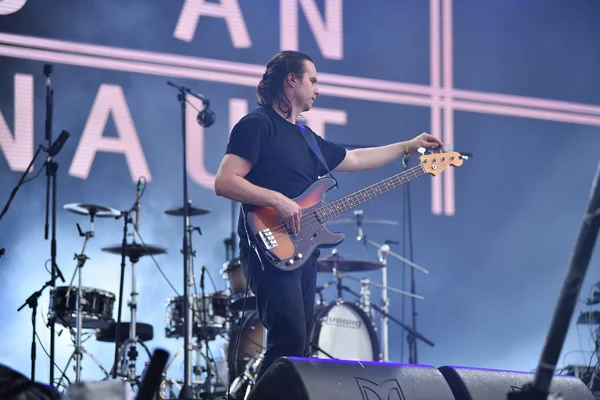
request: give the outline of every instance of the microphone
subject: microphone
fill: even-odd
[[[199,113],[197,117],[197,121],[201,126],[205,127],[209,127],[215,123],[216,117],[214,113],[209,107],[210,103],[207,99],[205,103],[205,108],[201,111]]]
[[[202,266],[202,268],[200,280],[200,286],[203,290],[204,288],[204,278],[205,270],[205,266]]]
[[[180,92],[184,92],[200,100],[204,104],[204,109],[199,112],[197,116],[197,121],[201,126],[205,127],[209,127],[215,123],[216,117],[214,112],[210,108],[210,101],[205,97],[199,94],[194,92],[190,89],[186,87],[180,86],[170,81],[166,81],[168,85],[178,89]]]
[[[60,134],[58,138],[52,144],[48,150],[48,155],[49,157],[53,157],[59,153],[62,148],[69,137],[70,135],[67,131],[63,130]]]

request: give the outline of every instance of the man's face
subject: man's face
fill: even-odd
[[[317,85],[317,72],[314,64],[308,60],[304,60],[304,74],[301,81],[296,83],[295,94],[295,100],[300,112],[305,112],[310,110],[316,98],[320,94]]]

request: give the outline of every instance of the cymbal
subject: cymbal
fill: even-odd
[[[334,254],[318,260],[317,262],[318,272],[333,272],[334,267],[337,272],[350,272],[365,271],[381,269],[384,266],[381,263],[363,260],[358,260],[346,259],[336,254]]]
[[[364,218],[360,220],[361,224],[366,225],[389,225],[396,226],[400,224],[397,221],[389,220],[380,220],[374,219]],[[327,225],[348,224],[357,225],[357,218],[344,218],[342,219],[335,219],[331,221],[326,223]]]
[[[600,311],[599,311],[593,310],[595,311],[585,311],[581,312],[576,322],[576,324],[581,325],[596,325],[600,324]]]
[[[195,216],[204,215],[209,213],[212,211],[209,209],[197,208],[190,205],[189,204],[188,209],[189,216]],[[173,216],[184,216],[184,209],[182,206],[181,208],[173,209],[165,211],[165,215],[166,214]]]
[[[125,255],[130,258],[131,262],[137,262],[142,256],[147,255],[152,255],[163,254],[168,251],[164,248],[152,245],[148,245],[144,246],[140,244],[136,243],[134,244],[127,244],[125,251]],[[122,244],[113,246],[101,248],[101,250],[110,253],[120,255],[122,254]]]
[[[120,211],[113,208],[99,205],[91,204],[75,203],[64,205],[64,209],[80,215],[93,215],[100,218],[105,217],[116,217],[121,215]]]

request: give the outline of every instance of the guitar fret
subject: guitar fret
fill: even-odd
[[[345,197],[327,204],[317,211],[317,216],[324,222],[333,218],[372,199],[390,191],[402,185],[424,173],[424,169],[419,165],[401,173],[395,175],[382,181],[360,190]]]

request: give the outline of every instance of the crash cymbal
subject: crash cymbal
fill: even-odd
[[[189,207],[188,205],[188,210],[189,216],[198,216],[207,214],[211,212],[211,210],[209,209],[197,208],[190,205]],[[181,208],[173,209],[165,211],[165,215],[166,214],[173,216],[184,216],[184,209],[182,206]]]
[[[143,256],[153,254],[151,255],[163,254],[168,251],[164,248],[152,245],[148,245],[144,246],[140,244],[134,243],[136,244],[127,244],[125,251],[125,255],[130,258],[131,262],[136,262]],[[113,246],[107,247],[100,249],[103,251],[114,254],[121,255],[123,249],[122,245],[117,245]]]
[[[120,211],[113,208],[99,205],[91,204],[75,203],[64,205],[64,209],[80,215],[92,215],[99,218],[106,217],[116,217],[121,215]]]
[[[361,224],[366,225],[389,225],[396,226],[399,224],[397,221],[389,220],[380,220],[374,219],[364,218],[360,220]],[[344,218],[342,219],[335,219],[331,221],[327,222],[327,225],[348,224],[357,225],[357,218]]]
[[[383,264],[376,262],[361,260],[346,259],[336,254],[335,254],[317,260],[318,272],[333,272],[334,267],[337,272],[352,272],[376,270],[382,268]]]

